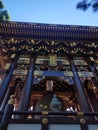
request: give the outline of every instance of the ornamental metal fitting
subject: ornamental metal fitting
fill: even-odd
[[[84,114],[84,112],[77,112],[78,117],[79,116],[83,116]]]
[[[87,121],[83,118],[80,118],[80,122],[81,124],[85,124],[86,122]]]
[[[15,95],[11,95],[9,100],[8,103],[9,104],[14,104],[15,100]]]
[[[48,119],[47,118],[43,118],[42,121],[43,124],[47,124],[48,123]]]
[[[42,111],[42,115],[48,115],[50,113],[47,111]]]

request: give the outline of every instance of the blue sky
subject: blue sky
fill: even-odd
[[[83,25],[94,26],[98,26],[98,12],[96,13],[93,12],[91,8],[89,9],[85,12],[76,9],[76,5],[78,1],[82,1],[80,0],[3,0],[3,2],[11,17],[11,21],[29,22],[44,23],[59,24],[76,25]]]

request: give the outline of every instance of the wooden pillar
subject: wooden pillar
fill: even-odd
[[[13,112],[14,106],[14,101],[15,97],[16,96],[12,95],[11,94],[10,99],[7,105],[6,106],[5,111],[4,109],[4,113],[2,117],[1,125],[1,129],[0,130],[7,130],[7,126],[9,121],[9,118],[10,120]]]
[[[98,78],[95,72],[95,68],[91,65],[89,65],[91,71],[93,72],[95,80],[96,80],[96,84],[98,85]]]
[[[78,76],[74,65],[72,61],[71,65],[74,76],[75,84],[76,84],[76,88],[77,96],[80,107],[81,111],[85,112],[89,112],[90,110],[90,108],[87,101],[82,87]]]
[[[32,89],[33,78],[34,66],[34,59],[31,59],[31,61],[28,74],[26,82],[24,87],[22,93],[19,106],[18,110],[23,111],[29,110],[28,109],[29,103]]]
[[[90,71],[93,73],[96,83],[97,86],[98,84],[98,77],[95,71],[95,67],[97,66],[95,66],[93,57],[86,56],[88,57],[84,58],[86,57],[83,58],[87,61]]]
[[[1,110],[4,111],[6,105],[10,97],[10,95],[13,95],[15,90],[15,86],[9,86],[7,90],[6,94],[2,103]]]
[[[11,78],[13,72],[16,66],[17,61],[18,57],[17,55],[16,58],[15,58],[13,63],[11,65],[8,73],[2,84],[1,88],[0,89],[0,106],[2,103],[4,98],[9,85]]]

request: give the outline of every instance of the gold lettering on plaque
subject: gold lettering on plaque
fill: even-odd
[[[50,66],[56,66],[57,64],[57,55],[50,55],[50,57],[49,62]]]

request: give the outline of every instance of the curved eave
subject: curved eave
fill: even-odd
[[[32,39],[49,40],[58,40],[62,41],[67,40],[84,41],[88,41],[92,42],[90,41],[98,42],[98,27],[90,26],[81,26],[65,25],[49,24],[32,23],[20,22],[12,22],[4,21],[0,21],[0,37],[5,38],[11,38],[28,39]]]

